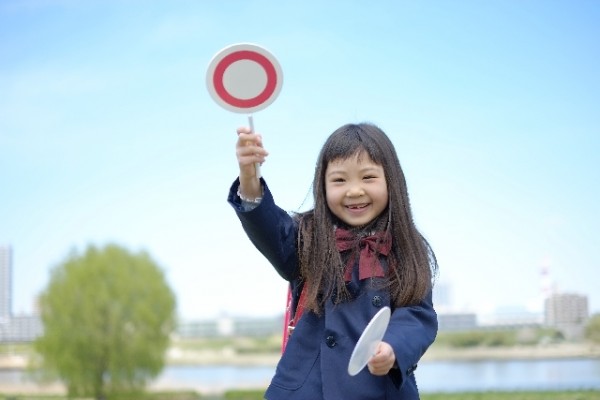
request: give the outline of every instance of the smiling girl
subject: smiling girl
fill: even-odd
[[[276,206],[265,180],[257,177],[255,164],[264,162],[268,154],[262,145],[261,137],[246,128],[239,128],[236,150],[240,173],[230,190],[228,198],[251,241],[293,289],[293,330],[265,396],[269,400],[320,399],[343,400],[394,399],[419,399],[414,372],[420,359],[437,335],[437,319],[431,299],[432,282],[438,267],[434,253],[413,222],[405,179],[394,146],[382,130],[370,123],[343,125],[327,139],[318,157],[313,184],[314,208],[293,216]],[[392,308],[392,316],[384,337],[367,368],[354,377],[346,372],[351,353],[364,328],[375,314],[384,306]]]

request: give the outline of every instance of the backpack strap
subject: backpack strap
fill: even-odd
[[[288,291],[285,316],[284,321],[282,345],[282,353],[283,353],[297,322],[301,317],[304,311],[305,305],[306,289],[306,285],[299,280],[293,280],[290,284]]]

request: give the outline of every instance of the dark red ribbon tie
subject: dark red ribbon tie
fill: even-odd
[[[378,254],[386,256],[389,254],[392,244],[391,235],[386,232],[379,232],[371,236],[368,236],[358,239],[359,257],[359,280],[367,279],[373,277],[384,277],[385,273],[380,261],[379,262]],[[336,244],[338,251],[343,252],[354,249],[357,243],[357,237],[353,234],[345,229],[337,228],[335,233],[336,237]],[[344,277],[346,281],[352,281],[352,271],[357,257],[349,257],[345,267]]]

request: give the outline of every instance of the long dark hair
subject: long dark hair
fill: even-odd
[[[321,149],[316,165],[313,183],[314,209],[297,215],[299,222],[298,248],[300,264],[300,274],[307,287],[305,307],[319,313],[327,299],[335,294],[334,301],[339,302],[350,297],[345,283],[341,257],[335,246],[335,225],[339,222],[327,205],[325,189],[325,174],[328,164],[335,160],[345,160],[357,155],[367,155],[375,163],[383,167],[386,179],[389,199],[387,209],[377,218],[392,235],[392,250],[388,257],[388,271],[390,295],[395,306],[415,305],[427,295],[432,286],[433,278],[437,272],[437,262],[431,247],[415,226],[411,211],[405,178],[393,144],[382,130],[373,124],[362,123],[344,125],[331,134]]]

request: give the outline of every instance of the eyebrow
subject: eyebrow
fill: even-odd
[[[375,166],[369,166],[371,167],[366,167],[361,169],[360,172],[370,172],[372,171],[377,172],[381,172],[383,171],[383,167]]]
[[[324,176],[328,177],[332,175],[341,174],[345,175],[346,173],[345,171],[341,170],[333,170],[329,172]]]

